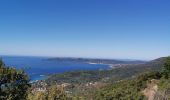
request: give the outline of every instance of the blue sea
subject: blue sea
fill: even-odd
[[[49,58],[43,57],[30,57],[12,56],[1,56],[6,65],[6,66],[15,67],[17,69],[23,69],[29,76],[31,81],[43,80],[47,78],[50,74],[61,73],[70,71],[87,70],[102,70],[111,68],[108,66],[110,65],[93,64],[84,63],[69,61],[54,61],[46,60]]]

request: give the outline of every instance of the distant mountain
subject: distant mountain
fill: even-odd
[[[168,57],[163,57],[156,59],[149,62],[146,64],[153,65],[151,64],[156,65],[160,65],[160,66],[164,64],[167,58]]]
[[[123,66],[125,67],[134,68],[132,67],[140,68],[153,70],[157,70],[161,68],[161,66],[162,68],[165,62],[167,57],[160,57],[162,58],[155,59],[145,63],[142,64],[130,65]]]
[[[51,61],[67,61],[78,62],[82,63],[97,64],[141,64],[146,63],[146,61],[134,60],[123,60],[109,59],[95,59],[81,58],[63,58],[59,57],[57,58],[51,58],[46,60]]]

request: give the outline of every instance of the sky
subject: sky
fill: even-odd
[[[159,57],[170,56],[170,0],[0,0],[0,55],[11,55],[38,56],[61,57],[75,57],[102,58],[137,59],[154,59]]]

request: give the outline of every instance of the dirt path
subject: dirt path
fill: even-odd
[[[152,80],[150,81],[152,82],[147,84],[147,89],[146,87],[144,91],[142,91],[144,95],[149,99],[147,100],[154,100],[155,95],[158,89],[158,87],[156,83],[157,83],[156,80]]]

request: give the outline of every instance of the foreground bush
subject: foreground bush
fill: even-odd
[[[26,99],[27,95],[27,91],[30,86],[29,83],[28,77],[24,72],[20,70],[20,71],[15,70],[17,69],[6,67],[2,60],[0,60],[0,100],[22,100]]]

